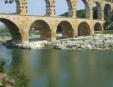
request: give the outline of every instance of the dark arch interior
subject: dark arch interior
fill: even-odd
[[[57,35],[57,39],[64,38],[70,38],[74,37],[73,30],[73,29],[70,23],[66,21],[63,21],[58,25],[57,30],[57,34],[60,33],[62,33],[62,37],[58,37]]]
[[[101,19],[101,7],[100,3],[96,2],[93,4],[93,18],[96,19]]]
[[[12,40],[17,43],[21,43],[22,42],[22,38],[20,33],[19,30],[20,29],[16,26],[17,25],[10,21],[10,20],[1,18],[0,21],[1,22],[4,24],[5,24],[5,27],[6,25],[9,31],[12,36]]]
[[[91,32],[90,29],[89,25],[85,22],[84,22],[80,23],[80,24],[78,28],[78,36],[86,36],[90,35]]]
[[[106,20],[107,16],[110,16],[111,10],[111,6],[108,4],[106,4],[104,8],[104,17]]]
[[[100,23],[96,23],[94,27],[94,31],[102,31],[102,27]]]
[[[49,26],[47,22],[46,24],[46,22],[42,20],[38,20],[33,23],[32,24],[30,28],[30,34],[31,32],[37,36],[35,38],[31,38],[30,41],[39,40],[51,40],[51,31]],[[36,32],[37,32],[37,33],[36,34]]]

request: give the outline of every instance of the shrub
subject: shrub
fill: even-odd
[[[8,87],[6,86],[15,87],[30,87],[28,86],[28,82],[29,82],[27,78],[24,74],[25,73],[19,72],[10,72],[12,73],[8,73],[6,77],[2,80],[3,87]]]
[[[1,58],[0,59],[0,72],[4,72],[4,66],[6,63],[5,59]]]

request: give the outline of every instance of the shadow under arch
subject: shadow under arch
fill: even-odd
[[[96,2],[95,1],[93,5],[97,5],[95,6],[93,6],[93,18],[96,19],[101,19],[102,18],[101,11],[102,11],[100,3],[97,1]]]
[[[57,29],[57,31],[55,32],[60,33],[58,32],[59,28],[61,33],[62,31],[62,38],[73,38],[74,36],[74,30],[71,24],[72,23],[70,23],[67,21],[62,21],[58,24]],[[59,38],[59,37],[58,36],[58,38]]]
[[[40,35],[40,37],[29,39],[30,41],[39,40],[46,40],[50,41],[51,39],[51,29],[49,24],[44,20],[37,20],[35,21],[31,24],[30,29],[34,28],[36,28],[34,29],[39,31],[38,35]],[[30,33],[30,30],[29,31]]]
[[[0,22],[4,23],[8,28],[8,29],[12,36],[12,41],[18,43],[22,43],[22,37],[18,27],[15,23],[8,19],[2,18],[0,18]]]
[[[94,26],[94,31],[102,31],[102,27],[100,23],[96,23]]]
[[[107,16],[110,16],[111,10],[111,6],[108,4],[107,3],[104,7],[104,17],[106,20]]]
[[[86,22],[81,22],[78,27],[78,36],[89,36],[91,33],[90,27],[88,23]]]

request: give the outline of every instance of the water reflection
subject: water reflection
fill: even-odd
[[[27,75],[31,74],[30,73],[30,68],[31,70],[30,65],[29,51],[28,50],[14,49],[13,49],[11,53],[12,57],[12,61],[10,65],[10,70],[13,71],[21,71],[25,73]]]
[[[113,51],[71,51],[47,49],[39,50],[34,50],[28,51],[30,50],[10,49],[12,50],[5,49],[4,51],[7,53],[12,60],[10,63],[10,68],[8,65],[8,67],[10,71],[17,70],[25,71],[24,72],[30,79],[30,87],[113,87],[113,61]],[[2,53],[0,48],[0,55]]]
[[[33,78],[35,78],[35,80],[32,80],[32,85],[36,87],[38,85],[40,87],[58,87],[57,84],[57,78],[58,64],[58,60],[56,54],[56,52],[52,50],[42,50],[36,53],[38,53],[36,60],[35,58],[36,61],[38,58],[38,63],[35,64],[34,62],[34,65],[38,64],[37,65],[37,67],[33,70],[36,72],[38,72],[34,74]]]

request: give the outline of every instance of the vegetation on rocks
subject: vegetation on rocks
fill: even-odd
[[[104,34],[113,34],[113,30],[107,30],[102,33]]]
[[[28,84],[29,86],[28,82],[29,82],[27,78],[24,74],[24,73],[17,71],[19,72],[15,71],[17,72],[12,72],[8,73],[4,72],[4,66],[6,63],[5,59],[1,58],[0,59],[0,87],[29,87]]]
[[[4,72],[4,66],[6,63],[5,59],[1,58],[0,59],[0,73]]]
[[[24,74],[25,73],[19,72],[10,72],[12,73],[8,73],[2,80],[1,79],[2,87],[8,87],[6,86],[13,87],[29,87],[28,84],[28,80]]]

